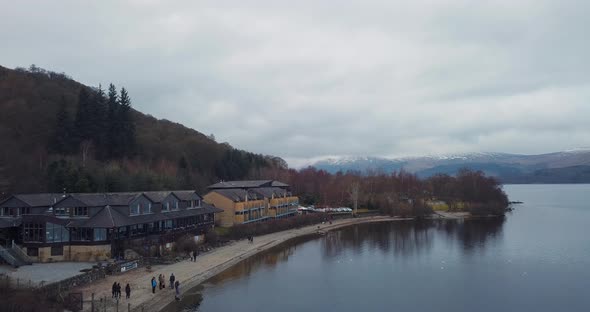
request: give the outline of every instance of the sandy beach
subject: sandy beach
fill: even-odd
[[[274,233],[266,235],[255,237],[254,243],[250,243],[246,240],[235,241],[227,245],[200,255],[195,263],[188,260],[169,265],[152,266],[150,273],[144,268],[133,270],[121,275],[114,275],[88,285],[74,289],[73,292],[82,292],[85,300],[84,311],[90,311],[91,307],[90,301],[91,293],[95,293],[95,307],[102,309],[105,304],[99,300],[106,298],[106,306],[108,311],[114,311],[116,302],[111,297],[111,287],[114,282],[120,283],[123,289],[128,282],[131,287],[131,298],[126,300],[124,290],[119,305],[119,309],[124,312],[129,303],[132,311],[138,311],[153,312],[161,310],[174,300],[174,291],[169,288],[160,290],[156,287],[156,293],[152,294],[150,283],[152,277],[156,277],[160,274],[164,274],[167,280],[172,272],[181,283],[181,293],[187,291],[244,259],[294,238],[315,233],[319,231],[324,232],[359,223],[380,222],[401,220],[405,218],[378,216],[361,218],[334,220],[331,225],[327,223]]]

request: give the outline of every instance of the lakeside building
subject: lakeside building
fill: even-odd
[[[204,202],[202,197],[194,191],[146,192],[50,194],[15,194],[0,202],[0,234],[1,242],[0,257],[9,263],[17,258],[20,251],[34,261],[42,262],[51,261],[91,261],[104,260],[117,256],[122,256],[126,249],[132,249],[142,254],[158,253],[161,248],[168,247],[180,236],[185,234],[202,235],[208,230],[214,227],[215,217],[221,210]]]
[[[289,190],[289,185],[278,181],[270,180],[253,180],[249,181],[226,181],[217,183],[208,187],[209,191],[204,197],[205,201],[223,210],[218,216],[217,220],[217,224],[226,227],[232,226],[236,224],[242,224],[289,217],[296,215],[299,204],[298,197],[293,195]]]

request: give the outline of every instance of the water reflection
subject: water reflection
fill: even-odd
[[[457,241],[465,253],[470,253],[478,249],[483,249],[487,243],[493,243],[502,237],[502,229],[505,219],[500,217],[491,219],[455,220],[432,220],[404,221],[375,224],[363,224],[339,231],[331,232],[321,240],[323,256],[328,259],[339,258],[344,251],[349,251],[356,255],[362,254],[365,248],[372,250],[377,250],[383,253],[393,253],[397,256],[407,258],[429,252],[433,248],[434,238],[442,236],[452,244]]]
[[[287,261],[304,242],[314,239],[317,236],[309,236],[295,239],[285,244],[274,247],[264,252],[244,260],[208,280],[206,283],[217,284],[250,275],[262,268],[271,270],[280,263]]]

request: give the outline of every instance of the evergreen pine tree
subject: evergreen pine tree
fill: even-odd
[[[120,126],[120,130],[121,144],[120,146],[121,150],[125,156],[131,156],[135,151],[136,144],[135,139],[135,126],[132,114],[131,107],[131,101],[125,88],[121,88],[119,100],[119,104],[118,121]]]
[[[111,83],[108,90],[107,107],[107,128],[106,149],[109,157],[114,158],[119,156],[118,131],[119,127],[118,116],[119,108],[118,95],[116,87]]]
[[[92,118],[91,116],[92,112],[91,110],[90,95],[84,86],[79,92],[78,101],[78,107],[75,120],[74,127],[74,132],[76,146],[82,142],[82,141],[92,139]]]
[[[177,176],[177,183],[179,188],[186,189],[191,189],[191,174],[189,166],[185,156],[182,156],[179,161],[178,163]]]
[[[98,157],[103,159],[108,157],[107,148],[108,118],[107,105],[106,97],[101,85],[100,84],[93,98],[93,111],[95,115],[93,119],[95,123],[93,129],[95,131],[94,136],[95,143],[98,148]]]
[[[62,101],[56,116],[56,120],[55,129],[54,135],[50,144],[50,150],[54,152],[62,154],[66,154],[72,151],[72,139],[71,135],[72,127],[70,118],[68,113],[66,109],[65,98],[62,97]]]

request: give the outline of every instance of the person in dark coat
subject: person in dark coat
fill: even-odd
[[[175,284],[175,298],[176,300],[180,300],[180,285],[179,281],[176,281]]]
[[[130,299],[130,297],[131,289],[129,284],[128,282],[125,288],[126,295],[126,299]]]
[[[175,277],[173,273],[170,276],[169,280],[170,282],[170,288],[173,289],[175,284],[174,281],[175,283]]]
[[[196,263],[197,252],[195,249],[193,252],[193,261],[195,261]]]
[[[117,283],[117,296],[116,296],[119,300],[121,297],[121,287],[120,283]]]
[[[115,281],[112,286],[112,298],[115,298],[116,294],[116,290],[117,284]]]

